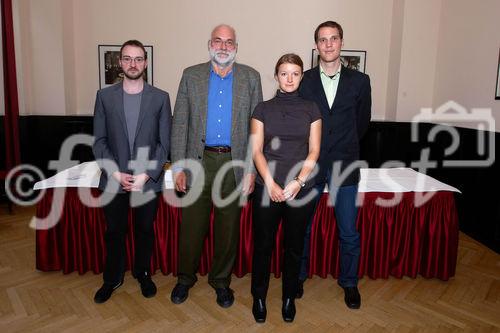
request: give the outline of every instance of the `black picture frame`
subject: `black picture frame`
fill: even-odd
[[[119,54],[121,45],[103,45],[98,45],[99,75],[99,88],[101,89],[110,86],[123,80],[123,72],[119,64]],[[148,65],[146,70],[143,75],[145,80],[150,84],[153,85],[153,45],[144,45],[147,55]]]

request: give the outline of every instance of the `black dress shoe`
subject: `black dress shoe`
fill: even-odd
[[[252,311],[254,318],[257,323],[261,323],[265,322],[267,314],[267,308],[266,310],[265,300],[260,298],[254,298],[253,300],[253,304]]]
[[[344,299],[347,306],[351,309],[358,309],[360,308],[361,300],[360,294],[357,287],[353,287],[343,287],[345,295]]]
[[[303,286],[305,281],[303,280],[299,280],[297,287],[297,291],[296,298],[298,299],[302,298],[302,297],[304,293],[304,291]]]
[[[188,292],[190,288],[190,286],[184,285],[179,283],[178,282],[172,291],[171,296],[171,301],[175,304],[180,304],[184,302],[187,298],[188,296]]]
[[[142,295],[147,298],[149,298],[155,296],[157,292],[157,289],[149,274],[149,273],[146,272],[137,277],[137,279],[140,284]]]
[[[287,298],[283,300],[282,311],[282,316],[284,321],[287,322],[293,322],[296,313],[295,302],[294,304],[294,299],[290,298]]]
[[[216,290],[217,297],[216,301],[218,305],[224,308],[228,308],[229,307],[233,304],[234,300],[233,290],[229,289],[231,288],[225,287],[227,288],[218,288],[214,289]]]
[[[98,304],[100,304],[106,302],[111,296],[114,290],[118,288],[123,284],[123,280],[116,285],[105,283],[102,286],[96,293],[94,297],[94,302]]]

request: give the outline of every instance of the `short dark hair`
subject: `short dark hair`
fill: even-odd
[[[279,67],[283,64],[288,63],[292,64],[297,65],[301,68],[301,72],[303,72],[303,62],[301,58],[297,55],[292,53],[288,53],[280,57],[276,64],[275,69],[275,75],[277,75],[279,70]]]
[[[136,40],[129,40],[122,44],[122,45],[120,49],[120,59],[122,58],[122,54],[123,50],[126,46],[133,46],[138,47],[142,49],[144,54],[144,58],[147,59],[147,54],[143,44],[140,41]]]
[[[343,30],[340,24],[334,21],[326,21],[322,23],[316,28],[316,29],[314,33],[314,39],[316,44],[318,42],[318,38],[319,30],[322,28],[326,27],[335,28],[339,31],[340,39],[343,39]]]

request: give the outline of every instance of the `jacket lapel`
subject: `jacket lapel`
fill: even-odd
[[[317,97],[318,95],[318,101],[316,101],[322,105],[321,109],[324,110],[330,110],[324,89],[322,83],[320,73],[320,69],[319,64],[313,71],[313,81],[314,85],[313,90],[316,92],[318,92]]]
[[[344,66],[342,66],[340,74],[340,77],[334,102],[333,101],[331,111],[334,110],[339,101],[342,97],[343,96],[345,96],[345,92],[347,88],[349,85],[349,79],[350,81],[349,73],[350,72],[346,71]]]
[[[195,92],[196,90],[198,96],[197,101],[199,101],[199,107],[201,111],[200,114],[202,127],[202,131],[206,136],[206,126],[208,107],[208,97],[209,81],[211,69],[211,65],[208,61],[203,69],[199,74],[199,80],[196,81],[196,87]]]
[[[128,131],[124,112],[123,97],[123,83],[120,83],[115,85],[113,97],[113,103],[115,106],[115,110],[117,113],[120,120],[121,120],[122,127],[128,142]]]
[[[233,69],[233,76],[232,99],[232,113],[231,122],[232,126],[231,135],[233,136],[233,132],[238,128],[237,124],[239,120],[239,117],[242,112],[239,112],[239,106],[241,106],[243,97],[240,92],[246,91],[245,81],[246,82],[248,81],[243,77],[243,73],[238,70],[238,64],[234,62]]]

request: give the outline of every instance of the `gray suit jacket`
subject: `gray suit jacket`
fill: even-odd
[[[184,70],[181,80],[174,109],[172,133],[172,147],[171,158],[173,163],[183,159],[192,159],[201,162],[205,146],[207,111],[208,88],[211,64],[208,62],[190,67]],[[233,67],[232,110],[231,153],[232,159],[245,161],[248,145],[250,119],[254,109],[258,103],[262,101],[262,89],[259,73],[251,67],[235,63]],[[236,183],[240,183],[243,177],[244,170],[240,168],[234,168]],[[188,173],[188,185],[190,182],[190,178]]]
[[[170,101],[168,93],[152,86],[145,82],[142,96],[139,116],[136,131],[133,151],[131,152],[129,146],[127,127],[125,118],[123,100],[123,84],[119,83],[98,91],[96,98],[93,121],[95,141],[93,147],[93,153],[103,172],[100,179],[99,189],[104,190],[109,181],[117,183],[115,179],[103,169],[102,159],[108,159],[115,162],[120,172],[133,173],[129,166],[129,161],[136,159],[138,148],[143,147],[149,147],[149,160],[157,162],[156,168],[145,171],[150,177],[142,190],[147,191],[152,190],[156,192],[161,191],[164,180],[163,167],[168,157],[170,146],[171,112]],[[119,192],[124,192],[119,185]]]

